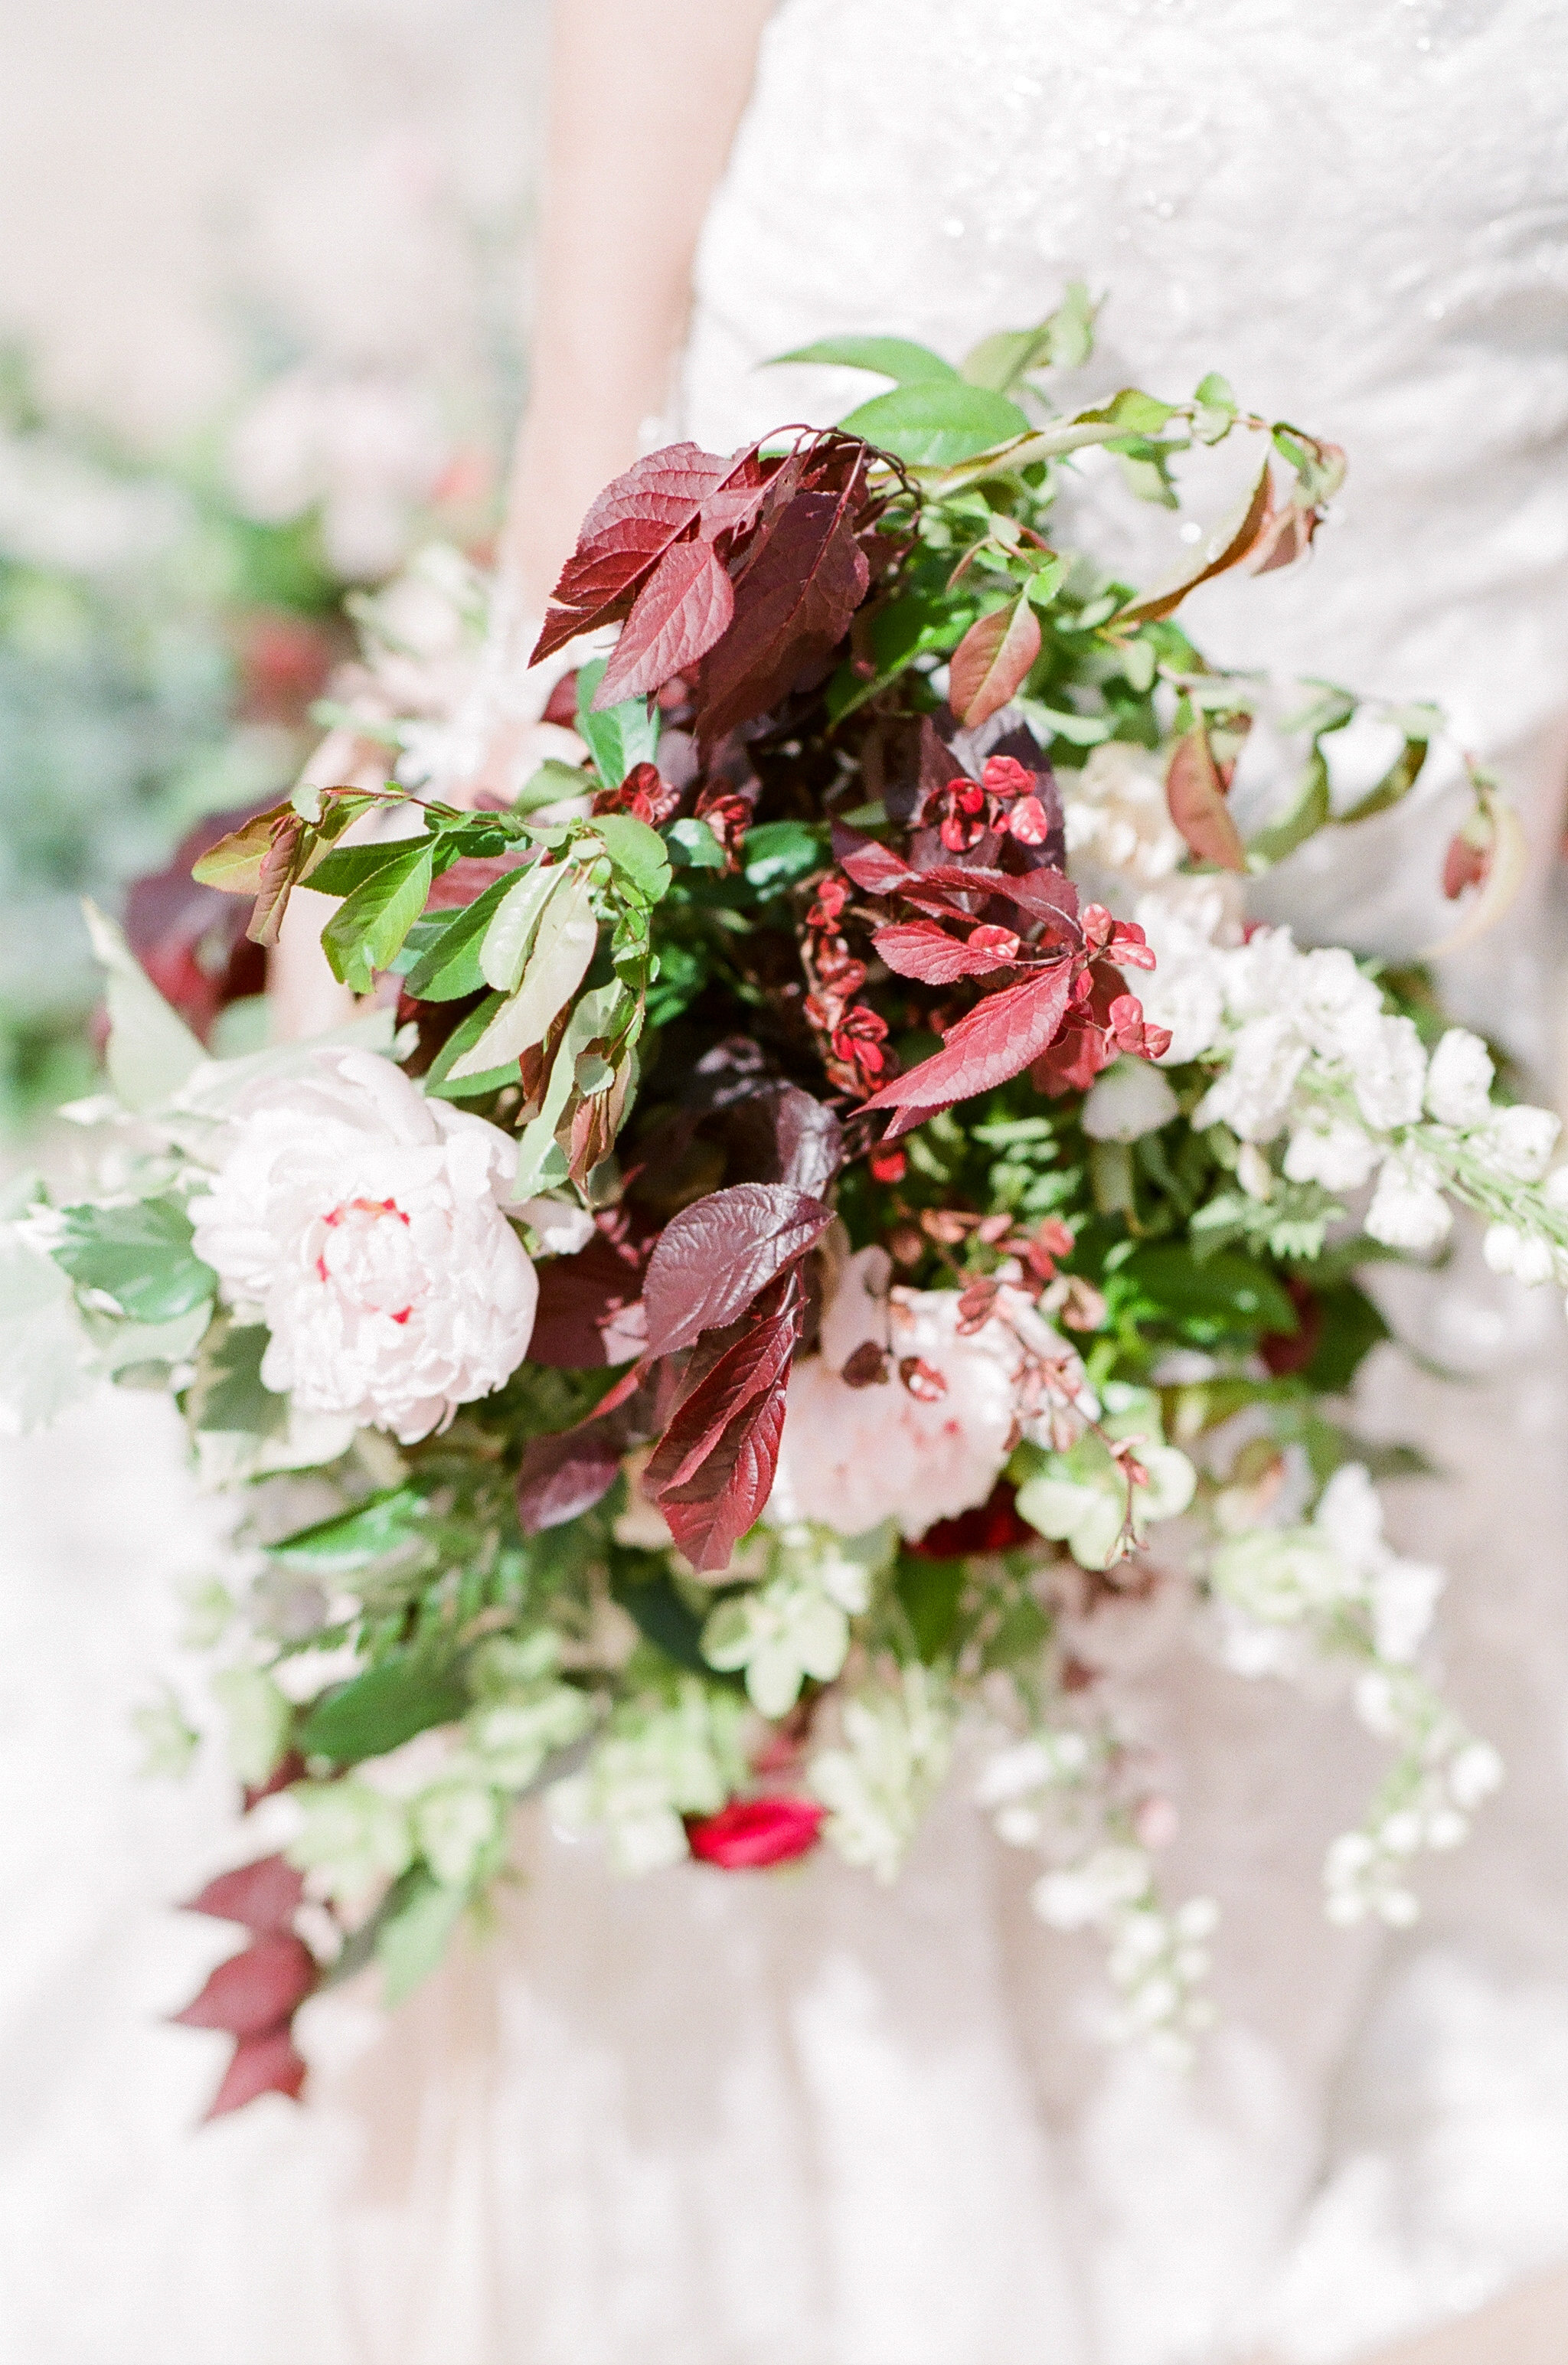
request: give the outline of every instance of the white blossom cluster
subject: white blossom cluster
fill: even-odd
[[[675,1864],[689,1854],[683,1817],[717,1813],[745,1782],[747,1769],[743,1743],[748,1710],[742,1699],[683,1676],[670,1697],[634,1698],[615,1709],[592,1754],[580,1772],[552,1786],[549,1795],[553,1817],[561,1832],[576,1839],[601,1831],[616,1869],[636,1875]]]
[[[520,1642],[496,1639],[476,1653],[471,1674],[479,1698],[460,1725],[432,1729],[339,1781],[294,1784],[288,1796],[300,1820],[286,1851],[319,1893],[354,1913],[381,1888],[421,1862],[442,1888],[469,1893],[499,1866],[505,1850],[508,1815],[518,1796],[531,1787],[552,1757],[586,1736],[595,1718],[591,1700],[584,1691],[559,1679],[559,1639],[544,1631]]]
[[[841,1745],[818,1751],[810,1765],[810,1788],[830,1810],[824,1834],[849,1864],[868,1867],[885,1883],[893,1880],[927,1807],[946,1775],[952,1749],[956,1709],[946,1687],[931,1669],[918,1664],[902,1667],[895,1681],[862,1689],[844,1701]]]
[[[1222,1616],[1222,1653],[1237,1672],[1250,1676],[1294,1673],[1305,1650],[1357,1664],[1353,1705],[1366,1729],[1397,1745],[1399,1755],[1363,1826],[1334,1841],[1326,1858],[1327,1911],[1337,1922],[1352,1922],[1373,1911],[1396,1927],[1415,1920],[1419,1907],[1406,1878],[1409,1860],[1421,1850],[1451,1848],[1467,1835],[1470,1815],[1502,1778],[1502,1764],[1490,1745],[1473,1737],[1414,1664],[1428,1632],[1444,1578],[1437,1566],[1399,1557],[1383,1539],[1382,1506],[1364,1465],[1341,1466],[1325,1488],[1310,1523],[1289,1527],[1262,1527],[1228,1538],[1213,1552],[1208,1574]]]
[[[1116,2040],[1140,2039],[1175,2067],[1191,2061],[1193,2038],[1213,2022],[1213,2008],[1203,1986],[1211,1966],[1207,1945],[1220,1918],[1214,1900],[1198,1896],[1169,1910],[1159,1897],[1151,1848],[1139,1831],[1172,1821],[1167,1801],[1150,1799],[1131,1811],[1115,1797],[1116,1748],[1112,1735],[1044,1725],[991,1759],[976,1787],[977,1802],[991,1812],[999,1836],[1014,1846],[1041,1848],[1051,1861],[1030,1892],[1035,1911],[1048,1926],[1062,1931],[1095,1931],[1106,1941],[1108,1975],[1117,2001],[1108,2032]]]
[[[793,1521],[781,1530],[769,1553],[769,1572],[764,1583],[720,1605],[707,1620],[700,1647],[709,1664],[722,1671],[744,1671],[748,1696],[760,1713],[772,1719],[787,1714],[795,1705],[806,1678],[831,1683],[843,1669],[850,1643],[849,1618],[864,1613],[869,1604],[871,1557],[860,1555],[830,1530]]]
[[[1412,1020],[1386,1013],[1380,990],[1342,947],[1299,950],[1287,928],[1257,929],[1245,944],[1224,945],[1202,916],[1148,896],[1137,908],[1159,964],[1141,991],[1147,1016],[1173,1033],[1165,1066],[1200,1059],[1220,1070],[1193,1117],[1198,1126],[1226,1126],[1243,1146],[1238,1178],[1255,1197],[1268,1197],[1275,1173],[1262,1149],[1283,1140],[1279,1170],[1287,1182],[1340,1192],[1375,1182],[1364,1229],[1387,1246],[1421,1254],[1439,1248],[1451,1227],[1453,1196],[1494,1218],[1487,1254],[1497,1270],[1568,1284],[1568,1174],[1545,1179],[1560,1126],[1549,1111],[1492,1103],[1493,1062],[1482,1039],[1462,1028],[1449,1028],[1428,1058]]]

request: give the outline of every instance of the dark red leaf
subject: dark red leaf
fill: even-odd
[[[674,675],[698,663],[726,631],[734,611],[734,595],[730,577],[711,544],[700,539],[675,543],[658,561],[637,597],[592,701],[595,712],[656,690]]]
[[[725,1151],[727,1176],[739,1182],[781,1183],[818,1199],[823,1197],[843,1162],[842,1127],[833,1111],[798,1086],[778,1081],[727,1103],[701,1123],[702,1137],[717,1141]]]
[[[694,1342],[702,1332],[722,1327],[744,1313],[758,1292],[812,1247],[832,1220],[832,1210],[817,1198],[782,1184],[743,1183],[710,1194],[673,1217],[661,1235],[649,1262],[644,1285],[650,1353],[665,1356]]]
[[[816,1845],[827,1810],[816,1800],[776,1796],[734,1800],[711,1817],[689,1819],[686,1828],[691,1853],[696,1857],[726,1869],[762,1868],[802,1855]]]
[[[524,1452],[517,1484],[518,1518],[524,1533],[531,1536],[567,1523],[596,1505],[614,1483],[626,1448],[619,1430],[610,1421],[591,1421],[570,1430],[552,1433],[531,1440]]]
[[[1011,937],[1008,950],[951,936],[933,919],[890,925],[877,931],[871,939],[881,958],[898,974],[934,983],[951,983],[964,977],[985,975],[1014,965],[1018,956],[1018,938]],[[1008,932],[979,930],[976,936],[1004,935]]]
[[[705,452],[694,444],[681,443],[644,456],[597,496],[584,521],[576,549],[554,588],[554,602],[530,661],[534,664],[595,624],[625,612],[641,584],[670,545],[693,530],[704,503],[738,471],[741,463]]]
[[[965,634],[951,658],[949,701],[961,723],[972,728],[988,720],[1010,701],[1028,674],[1041,649],[1041,630],[1037,613],[1026,598],[980,617]]]
[[[1008,1481],[1002,1478],[984,1505],[936,1523],[903,1549],[922,1559],[946,1560],[1007,1551],[1034,1541],[1036,1534],[1015,1511],[1016,1488]]]
[[[539,1285],[538,1307],[528,1352],[530,1362],[555,1368],[584,1369],[633,1361],[644,1350],[647,1328],[640,1306],[644,1272],[652,1243],[651,1237],[616,1241],[602,1229],[577,1254],[541,1261],[536,1268]]]
[[[265,2093],[274,2092],[297,2100],[307,2076],[307,2065],[296,2048],[289,2028],[282,2027],[240,2040],[206,2116],[209,2121],[243,2107]]]
[[[1167,773],[1167,801],[1172,821],[1195,856],[1226,869],[1243,874],[1247,869],[1245,849],[1225,799],[1224,787],[1203,727],[1196,724],[1177,743]]]
[[[280,1855],[274,1855],[216,1876],[183,1910],[240,1923],[257,1933],[288,1932],[303,1894],[303,1876]]]
[[[901,891],[904,882],[917,876],[910,865],[890,848],[840,821],[833,825],[833,850],[836,862],[852,880],[868,893],[883,896]]]
[[[274,1932],[258,1937],[251,1946],[218,1966],[196,1998],[173,2019],[178,2025],[222,2029],[243,2038],[284,2023],[317,1983],[318,1967],[308,1947],[295,1935]]]
[[[901,1115],[885,1138],[891,1138],[916,1125],[925,1114],[973,1097],[1014,1078],[1039,1058],[1062,1027],[1073,979],[1073,964],[1066,960],[990,995],[946,1034],[942,1049],[871,1096],[865,1106],[896,1108]]]
[[[699,1570],[716,1571],[727,1565],[735,1544],[759,1517],[771,1491],[783,1425],[789,1369],[803,1328],[805,1298],[797,1274],[790,1273],[749,1316],[706,1340],[693,1359],[664,1435],[648,1465],[644,1483],[669,1525],[678,1546]]]
[[[708,744],[780,701],[810,666],[823,662],[841,639],[869,586],[869,564],[856,534],[857,509],[864,488],[864,468],[857,465],[842,491],[801,490],[790,500],[736,584],[734,618],[728,631],[704,660],[699,682],[697,725],[700,737]]]

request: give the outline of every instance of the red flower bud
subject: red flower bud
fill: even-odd
[[[687,1833],[692,1855],[726,1869],[763,1868],[802,1855],[816,1846],[826,1810],[814,1800],[785,1797],[763,1797],[732,1800],[715,1815],[688,1820]]]
[[[907,1171],[907,1158],[903,1149],[896,1146],[873,1150],[868,1160],[869,1169],[874,1180],[880,1183],[890,1185],[902,1182]]]
[[[1035,776],[1013,757],[994,756],[987,759],[982,768],[982,779],[986,791],[1005,801],[1018,797],[1034,798]]]
[[[1048,834],[1048,822],[1044,809],[1036,796],[1030,794],[1020,799],[1009,813],[1007,825],[1013,836],[1021,843],[1035,846],[1044,843]]]

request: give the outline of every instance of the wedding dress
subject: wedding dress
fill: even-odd
[[[1162,1626],[1109,1638],[1182,1812],[1166,1885],[1219,1898],[1218,2029],[1187,2079],[1097,2040],[1093,1948],[1040,1929],[1025,1904],[1029,1860],[1000,1847],[958,1777],[892,1891],[825,1858],[778,1878],[691,1869],[629,1884],[534,1824],[501,1933],[457,1959],[386,2025],[364,1982],[307,2007],[313,2094],[192,2132],[221,2043],[158,2027],[233,1936],[164,1909],[237,1850],[217,1775],[181,1793],[129,1786],[126,1710],[167,1656],[168,1574],[211,1551],[204,1515],[175,1481],[165,1408],[124,1396],[6,1456],[6,1949],[0,2187],[0,2365],[1237,2365],[1259,2353],[1322,2365],[1483,2302],[1568,2250],[1568,1360],[1554,1296],[1493,1280],[1468,1248],[1438,1290],[1417,1274],[1388,1294],[1404,1333],[1458,1385],[1379,1351],[1357,1415],[1368,1434],[1419,1438],[1448,1475],[1393,1495],[1399,1541],[1450,1569],[1440,1641],[1460,1709],[1504,1749],[1511,1779],[1465,1849],[1423,1874],[1424,1920],[1399,1937],[1330,1930],[1318,1902],[1323,1844],[1359,1814],[1380,1762],[1342,1706],[1222,1672]],[[766,35],[756,90],[703,239],[677,427],[722,450],[784,418],[834,416],[868,382],[755,365],[815,337],[861,328],[921,337],[955,357],[989,329],[1038,319],[1074,276],[1107,296],[1084,394],[1130,382],[1182,397],[1204,370],[1349,447],[1350,485],[1310,568],[1202,595],[1193,631],[1226,660],[1442,701],[1522,810],[1532,878],[1506,925],[1452,968],[1451,996],[1540,1064],[1551,1055],[1550,874],[1568,763],[1568,15],[1536,0],[785,0]],[[1435,936],[1447,782],[1439,774],[1407,808],[1295,863],[1277,891],[1302,933],[1406,951]]]

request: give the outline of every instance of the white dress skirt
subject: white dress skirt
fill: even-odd
[[[218,1772],[174,1790],[132,1783],[128,1714],[171,1663],[171,1576],[206,1564],[215,1527],[185,1480],[167,1409],[129,1395],[83,1407],[48,1438],[1,1447],[0,2365],[1239,2365],[1258,2353],[1321,2365],[1474,2306],[1568,2251],[1568,1360],[1556,1298],[1491,1278],[1468,1242],[1444,1282],[1398,1275],[1396,1318],[1427,1357],[1471,1375],[1445,1384],[1379,1349],[1360,1393],[1368,1434],[1417,1439],[1448,1474],[1392,1493],[1398,1542],[1450,1571],[1439,1639],[1458,1707],[1504,1750],[1511,1778],[1464,1850],[1422,1872],[1423,1921],[1400,1936],[1330,1930],[1319,1910],[1320,1857],[1376,1783],[1380,1754],[1338,1706],[1215,1669],[1176,1631],[1129,1627],[1123,1656],[1182,1815],[1168,1885],[1219,1899],[1218,2030],[1189,2078],[1099,2045],[1093,1947],[1042,1930],[1026,1907],[1029,1861],[999,1846],[957,1777],[891,1891],[825,1856],[766,1879],[696,1866],[628,1884],[530,1821],[499,1938],[460,1955],[387,2024],[364,1982],[307,2006],[308,2107],[273,2099],[196,2133],[224,2042],[162,2026],[234,1936],[168,1907],[242,1850]],[[1075,276],[1107,297],[1084,394],[1131,382],[1179,396],[1220,367],[1246,402],[1342,442],[1352,475],[1310,568],[1200,595],[1193,629],[1218,656],[1402,697],[1438,695],[1523,810],[1532,877],[1508,924],[1452,968],[1450,999],[1517,1045],[1550,1097],[1556,996],[1551,880],[1568,757],[1568,12],[1540,0],[784,0],[702,247],[678,427],[722,449],[785,418],[831,417],[865,385],[755,365],[813,337],[861,328],[922,337],[955,357],[989,329],[1038,319]],[[1438,773],[1402,813],[1305,854],[1278,889],[1303,933],[1407,952],[1441,925],[1433,878],[1455,784]]]

